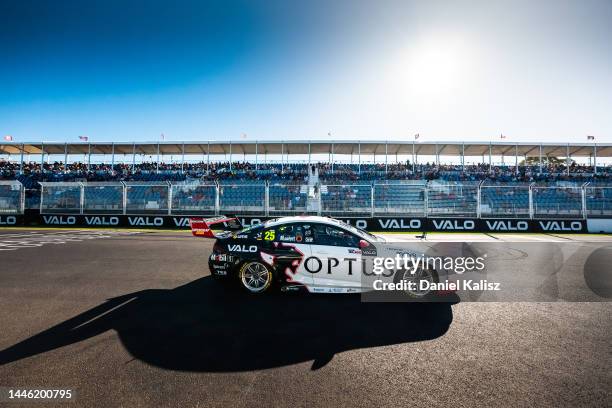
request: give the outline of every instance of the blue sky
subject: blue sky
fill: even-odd
[[[0,2],[0,135],[12,135],[16,141],[77,141],[79,135],[87,135],[93,141],[133,141],[158,140],[163,132],[168,140],[239,140],[244,132],[248,139],[323,139],[330,131],[335,139],[410,139],[418,132],[423,140],[498,140],[502,131],[509,140],[586,141],[586,134],[594,134],[599,142],[612,142],[612,2],[607,0],[567,1],[337,1],[296,2],[280,1],[220,1],[216,2],[118,1],[30,1]]]

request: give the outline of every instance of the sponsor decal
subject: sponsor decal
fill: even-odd
[[[44,215],[43,218],[44,223],[48,225],[75,225],[76,223],[76,217],[74,216],[50,216]]]
[[[323,269],[324,263],[322,260],[315,256],[307,257],[304,263],[304,267],[306,271],[312,274],[315,274],[319,272]],[[326,274],[332,274],[332,270],[340,265],[340,260],[336,258],[332,257],[328,257],[325,262],[326,266]],[[357,258],[344,258],[341,260],[348,263],[348,275],[352,275],[353,262],[357,261]]]
[[[523,221],[509,220],[495,220],[493,221],[489,220],[485,221],[487,228],[491,231],[529,231],[529,222],[522,220]]]
[[[128,221],[130,226],[155,226],[159,227],[164,225],[164,217],[147,217],[149,216],[144,217],[140,216],[136,217],[129,216]]]
[[[543,231],[551,231],[555,232],[566,231],[581,231],[583,228],[583,223],[580,221],[538,221],[539,225]]]
[[[16,225],[17,223],[17,217],[15,216],[0,216],[0,225]]]
[[[285,292],[294,291],[299,291],[302,286],[298,285],[292,285],[290,286],[285,286],[281,287],[281,291]]]
[[[223,275],[223,276],[227,275],[226,265],[214,265],[213,263],[212,268],[213,266],[213,270],[212,272],[216,275]]]
[[[248,246],[240,244],[229,244],[227,249],[231,252],[257,252],[257,246],[254,245]]]
[[[222,254],[218,255],[213,254],[212,253],[210,257],[211,261],[220,262],[231,262],[233,261],[233,257],[230,255]]]
[[[185,228],[190,227],[190,219],[186,217],[173,217],[172,220],[173,218],[174,225],[178,227]]]
[[[245,218],[241,218],[240,221],[243,227],[246,227],[258,225],[264,221],[266,221],[259,218],[251,218],[249,219]]]
[[[373,245],[369,245],[361,250],[362,255],[367,256],[376,256],[377,254],[377,248]]]
[[[378,219],[379,226],[384,230],[393,229],[421,229],[422,223],[420,219],[408,219],[410,220],[402,219]]]
[[[342,221],[350,225],[352,225],[360,229],[366,229],[368,228],[368,224],[367,220],[363,219],[342,219]]]
[[[475,230],[475,222],[472,220],[468,220],[452,219],[454,220],[446,219],[442,219],[438,220],[433,218],[432,222],[436,230],[448,230],[452,231],[469,230]]]
[[[86,225],[92,225],[111,226],[115,226],[119,225],[119,217],[114,216],[110,217],[102,216],[85,216],[85,221]]]

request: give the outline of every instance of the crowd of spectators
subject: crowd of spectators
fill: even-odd
[[[459,164],[439,164],[432,163],[418,164],[413,167],[410,162],[403,163],[383,164],[341,164],[332,166],[328,163],[319,164],[319,172],[321,179],[329,182],[391,180],[421,180],[425,181],[438,180],[464,182],[475,182],[485,180],[492,182],[527,182],[545,182],[568,181],[581,182],[601,180],[608,181],[612,176],[612,167],[606,167],[598,166],[597,176],[593,166],[586,166],[573,163],[569,168],[569,176],[566,166],[557,164],[543,165],[541,171],[539,165],[523,166],[506,165],[472,164],[463,166]]]
[[[19,163],[0,160],[0,180],[19,180],[28,188],[37,188],[38,181],[183,181],[187,180],[222,181],[266,180],[302,183],[308,181],[309,169],[308,164],[269,163],[256,165],[248,162],[230,162],[168,163],[159,163],[149,162],[133,164],[120,163],[113,165],[107,164],[89,164],[77,162],[66,165],[61,162],[45,163],[43,167],[39,162],[26,162],[20,167]],[[424,163],[413,166],[410,162],[387,164],[363,164],[319,163],[311,165],[311,170],[318,169],[318,176],[322,182],[331,183],[369,182],[379,180],[416,180],[475,181],[506,182],[609,181],[612,174],[612,166],[599,166],[597,176],[593,167],[572,163],[568,174],[566,165],[560,164],[544,165],[541,172],[539,165],[523,166],[506,165],[472,164],[468,165]]]

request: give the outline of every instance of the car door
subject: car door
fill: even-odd
[[[274,266],[277,271],[285,276],[287,284],[301,284],[308,287],[313,284],[313,279],[312,274],[305,269],[305,260],[311,256],[311,249],[309,244],[305,242],[305,237],[304,226],[299,223],[288,223],[264,228],[260,238],[262,242],[261,247],[260,255],[263,261],[270,265]]]
[[[311,248],[312,255],[305,265],[306,270],[313,275],[313,286],[320,291],[349,291],[361,288],[361,278],[362,258],[359,246],[359,237],[342,228],[326,224],[312,223],[313,238]]]

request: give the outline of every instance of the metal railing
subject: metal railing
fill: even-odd
[[[75,214],[135,214],[206,215],[229,214],[267,216],[280,216],[302,214],[314,214],[344,217],[382,216],[423,217],[518,218],[567,218],[612,217],[612,186],[563,184],[549,185],[499,183],[490,185],[482,183],[400,182],[380,182],[353,184],[307,184],[284,182],[223,182],[218,183],[204,182],[177,183],[163,182],[41,182],[39,210],[44,214],[62,213]],[[22,214],[25,206],[25,191],[20,182],[0,182],[0,214]]]

